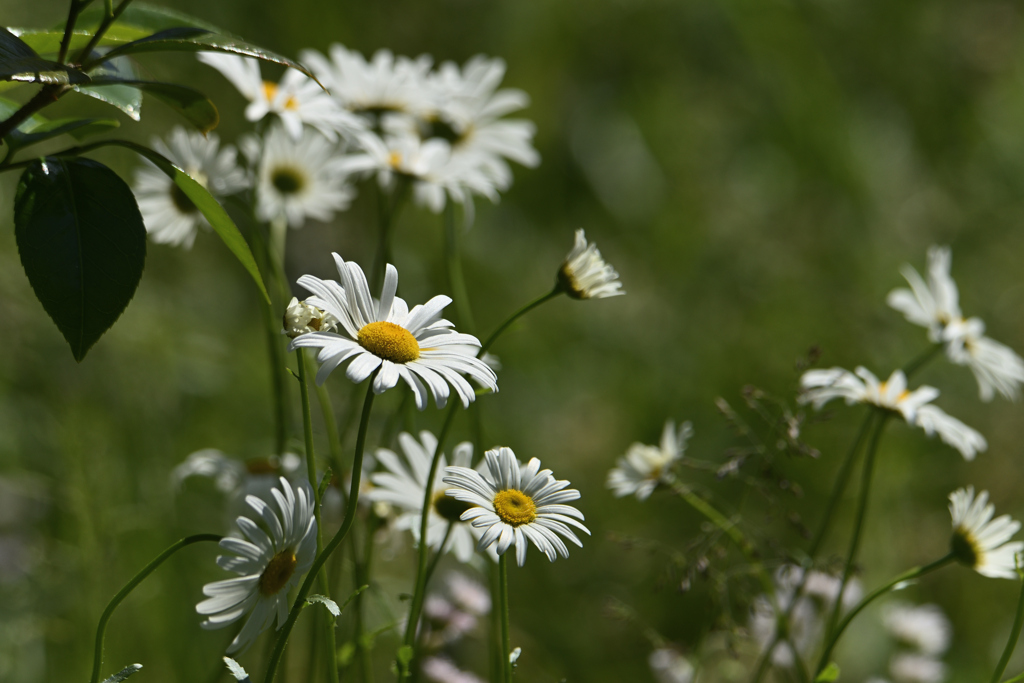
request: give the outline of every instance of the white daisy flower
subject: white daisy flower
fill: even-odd
[[[908,321],[926,328],[931,342],[944,344],[947,356],[953,363],[969,367],[977,380],[981,399],[989,402],[997,391],[1007,399],[1016,399],[1024,382],[1024,360],[1010,348],[985,336],[985,324],[978,318],[964,319],[959,304],[958,287],[950,275],[951,253],[949,248],[933,246],[928,251],[928,279],[927,284],[912,266],[906,265],[900,270],[910,285],[910,289],[899,288],[889,293],[887,301],[891,307],[903,313]]]
[[[1024,542],[1010,540],[1022,525],[1005,514],[993,520],[994,506],[988,502],[988,491],[983,491],[975,498],[973,485],[953,491],[949,496],[953,530],[951,549],[957,560],[986,577],[1016,579],[1016,557],[1024,548]]]
[[[669,484],[676,479],[671,467],[683,456],[687,441],[693,434],[691,422],[685,422],[676,429],[674,422],[669,420],[665,423],[659,447],[634,442],[630,447],[625,456],[618,459],[617,466],[608,473],[606,486],[611,489],[616,497],[621,497],[635,494],[638,500],[646,500],[659,484]]]
[[[531,142],[537,128],[528,120],[502,119],[504,115],[529,106],[529,96],[519,89],[498,89],[506,69],[505,62],[499,58],[489,58],[478,54],[461,67],[451,62],[445,62],[430,78],[430,85],[438,94],[439,111],[436,116],[454,129],[453,146],[458,150],[492,158],[492,163],[507,167],[503,159],[509,159],[528,167],[537,167],[541,158]]]
[[[291,338],[304,334],[316,331],[333,331],[339,322],[329,313],[313,305],[309,301],[301,302],[296,297],[292,297],[283,316],[283,333]]]
[[[483,585],[460,572],[452,571],[447,575],[446,580],[448,591],[453,601],[462,609],[476,616],[484,616],[490,613],[492,605],[490,592]]]
[[[208,228],[209,224],[196,206],[167,175],[148,162],[136,171],[133,190],[148,233],[154,242],[190,248],[200,227]],[[214,195],[221,197],[239,192],[249,187],[245,173],[237,164],[237,150],[228,144],[221,149],[217,135],[210,133],[205,136],[200,133],[187,131],[179,126],[171,130],[166,142],[154,137],[151,144],[155,150],[166,157]]]
[[[391,450],[382,448],[377,450],[376,457],[387,471],[374,473],[371,477],[374,488],[368,493],[370,501],[389,503],[402,511],[395,523],[396,529],[409,529],[418,543],[426,479],[437,443],[436,437],[428,431],[421,431],[419,442],[409,433],[400,433],[397,440],[405,456],[405,463]],[[467,563],[473,558],[477,539],[471,526],[460,521],[461,515],[469,506],[444,494],[450,488],[441,480],[448,461],[442,453],[432,486],[431,508],[428,514],[427,547],[435,550],[439,549],[451,523],[452,527],[445,549],[453,553],[460,562]],[[473,447],[468,441],[456,445],[451,464],[467,467],[471,464]]]
[[[942,441],[958,450],[966,460],[973,460],[976,454],[987,449],[987,442],[982,435],[930,403],[940,394],[938,389],[925,385],[911,392],[907,388],[906,375],[900,370],[895,370],[885,382],[880,382],[875,375],[863,367],[858,367],[854,373],[839,367],[810,370],[802,375],[800,382],[802,392],[798,399],[801,404],[811,403],[819,411],[827,402],[837,398],[844,399],[848,405],[865,403],[898,413],[910,424],[922,428],[929,437],[937,433]]]
[[[573,248],[566,257],[557,275],[557,281],[562,290],[571,297],[578,299],[603,298],[625,294],[618,279],[618,274],[610,265],[605,262],[595,244],[588,244],[583,229],[578,229],[575,234],[575,242]]]
[[[397,296],[398,274],[393,265],[387,264],[381,298],[375,302],[371,297],[364,273],[357,264],[345,261],[335,252],[335,259],[341,282],[325,281],[310,275],[300,277],[298,283],[316,296],[309,300],[337,318],[345,334],[315,332],[299,336],[292,341],[290,348],[305,347],[321,348],[316,382],[323,383],[329,374],[342,363],[351,359],[345,374],[355,383],[362,382],[379,368],[372,389],[379,394],[395,386],[401,378],[413,391],[418,409],[424,410],[428,399],[428,388],[439,408],[447,404],[450,383],[466,407],[475,399],[475,390],[462,374],[466,374],[489,390],[497,392],[496,374],[475,356],[481,344],[473,335],[457,333],[450,322],[439,317],[443,309],[452,300],[441,294],[410,310],[406,302]]]
[[[946,680],[946,667],[944,663],[926,655],[915,653],[898,653],[891,659],[889,670],[894,683],[941,683]]]
[[[420,624],[423,629],[422,639],[429,649],[434,650],[457,642],[477,627],[478,621],[476,616],[460,609],[440,595],[432,594],[427,596],[423,609],[424,621]]]
[[[321,86],[301,72],[289,68],[279,83],[263,80],[258,60],[224,53],[199,52],[198,59],[221,72],[250,103],[244,112],[249,121],[258,121],[271,113],[276,114],[292,139],[299,140],[302,136],[304,124],[314,127],[331,141],[337,141],[339,132],[350,135],[363,128],[363,122],[349,112],[341,108]]]
[[[648,663],[658,683],[690,683],[694,680],[695,668],[688,660],[675,650],[667,648],[661,648],[653,651],[648,658]]]
[[[247,517],[239,516],[236,522],[244,537],[226,537],[220,541],[220,546],[235,555],[221,555],[216,560],[221,568],[241,575],[237,578],[209,583],[202,588],[208,598],[196,605],[196,611],[207,617],[202,623],[202,628],[213,629],[225,627],[251,612],[250,616],[227,650],[229,654],[246,649],[277,617],[278,629],[286,621],[289,609],[288,593],[312,565],[316,550],[316,524],[313,512],[314,500],[308,485],[301,485],[294,489],[286,479],[280,478],[280,488],[271,490],[278,512],[257,496],[248,496],[246,501],[258,515],[266,530]]]
[[[423,660],[422,668],[423,674],[431,680],[440,683],[484,683],[482,679],[471,673],[462,671],[446,658],[442,657],[429,657]]]
[[[231,496],[239,496],[256,495],[260,497],[269,496],[280,475],[293,480],[303,465],[302,458],[293,453],[284,453],[281,457],[254,458],[244,461],[227,455],[216,449],[202,449],[191,454],[172,471],[171,478],[176,487],[181,487],[186,479],[196,476],[212,479],[218,491]]]
[[[305,129],[298,141],[294,140],[279,126],[273,126],[266,135],[258,164],[256,216],[262,221],[284,220],[293,228],[301,227],[307,218],[323,221],[331,220],[335,212],[347,209],[354,194],[344,167],[344,157],[340,156],[336,147],[313,130]]]
[[[473,526],[484,530],[477,546],[482,550],[494,545],[499,556],[515,545],[518,566],[525,563],[528,541],[532,542],[553,562],[558,555],[568,558],[568,551],[559,534],[582,548],[582,543],[569,527],[573,526],[589,535],[589,530],[579,521],[585,518],[579,510],[563,503],[579,499],[580,492],[567,488],[571,482],[554,479],[550,470],[540,470],[540,461],[534,457],[523,467],[510,448],[503,447],[485,452],[486,474],[464,467],[447,467],[443,481],[452,486],[446,493],[457,500],[474,506],[462,513],[461,520],[472,522]]]
[[[897,640],[923,654],[935,656],[943,654],[948,648],[951,642],[952,634],[951,624],[938,605],[930,604],[916,606],[904,603],[895,603],[884,606],[882,616],[883,624],[889,633]]]
[[[401,112],[419,116],[434,109],[436,97],[426,87],[427,73],[432,65],[432,59],[425,54],[414,60],[402,56],[396,57],[389,50],[379,50],[369,62],[359,53],[336,43],[329,48],[330,59],[315,50],[304,50],[300,56],[341,105],[350,111],[372,116],[384,112]]]

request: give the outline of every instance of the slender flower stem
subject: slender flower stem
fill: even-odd
[[[512,675],[512,664],[510,660],[511,648],[510,639],[507,560],[508,552],[499,555],[499,590],[501,618],[501,629],[503,679],[504,683],[511,683]]]
[[[500,609],[501,597],[498,565],[492,562],[488,562],[488,582],[493,605],[498,605],[499,609],[490,609],[490,626],[488,636],[488,653],[490,673],[489,681],[500,682],[504,672],[500,651],[502,647],[501,640],[501,620]]]
[[[380,287],[383,280],[386,264],[392,262],[391,245],[392,230],[395,218],[406,196],[410,183],[406,178],[399,176],[394,186],[394,191],[390,194],[386,194],[382,188],[378,188],[378,245],[373,267],[371,281],[374,288]]]
[[[1021,590],[1014,621],[1009,638],[995,670],[991,678],[991,683],[998,683],[1004,672],[1014,651],[1024,624],[1024,576],[1021,576],[1022,580]]]
[[[445,548],[452,532],[455,522],[450,521],[447,526],[441,545],[431,560],[426,572],[426,583],[428,584],[442,557],[445,551]]]
[[[365,529],[366,535],[364,541],[362,556],[359,555],[355,541],[355,534],[353,534],[353,546],[354,570],[356,587],[371,585],[370,578],[376,528],[376,516],[371,512],[366,520]],[[355,627],[354,638],[359,655],[361,668],[363,673],[362,683],[373,683],[374,677],[373,673],[371,652],[363,635],[365,628],[365,605],[364,598],[367,598],[365,591],[354,598],[355,617]]]
[[[489,349],[502,333],[519,318],[540,305],[565,292],[557,285],[552,291],[527,304],[515,312],[492,333],[480,348],[477,357],[482,357]]]
[[[455,397],[450,397],[451,405],[441,429],[426,479],[422,508],[418,549],[418,560],[416,581],[404,638],[404,645],[414,647],[417,627],[426,593],[428,549],[427,538],[428,523],[433,494],[433,483],[447,436],[453,423],[459,404]],[[399,672],[400,679],[409,674],[400,667]]]
[[[449,280],[449,286],[457,308],[459,329],[471,334],[475,333],[476,327],[465,282],[459,246],[459,236],[455,222],[453,202],[447,202],[444,211],[445,254],[447,275]]]
[[[317,477],[311,412],[307,382],[308,370],[304,350],[300,348],[296,352],[298,364],[300,389],[306,457],[307,474],[314,498],[314,516],[317,524],[316,539],[317,554],[321,554],[323,547],[323,526],[321,516],[321,502]],[[334,617],[328,613],[325,617],[326,631],[326,640],[329,651],[328,657],[330,666],[328,680],[332,683],[338,683],[338,674],[337,651]],[[319,573],[320,586],[324,595],[330,596],[330,584],[326,566],[321,566]]]
[[[82,10],[88,3],[81,0],[70,0],[68,16],[65,24],[63,37],[61,41],[57,58],[57,62],[63,64],[69,51],[70,43],[77,20],[78,16]]]
[[[859,495],[853,532],[836,600],[831,612],[828,627],[825,632],[828,637],[833,637],[842,605],[842,597],[852,572],[860,544],[872,480],[874,465],[881,437],[885,427],[892,414],[885,410],[878,419],[868,447],[863,468],[861,487]]]
[[[200,542],[212,542],[217,543],[224,537],[214,534],[197,534],[182,539],[173,544],[143,568],[110,600],[101,616],[97,627],[93,668],[90,682],[97,683],[99,679],[103,653],[103,647],[105,628],[115,609],[127,596],[135,588],[168,558],[179,550],[189,545]]]
[[[852,621],[862,610],[879,597],[887,593],[899,584],[919,578],[954,561],[955,557],[952,552],[929,564],[909,570],[901,574],[877,589],[867,596],[847,614],[831,636],[828,644],[822,654],[815,672],[815,676],[819,675],[827,665],[831,654],[840,637]],[[842,601],[842,592],[837,597],[836,604],[840,605]]]
[[[357,437],[353,462],[350,492],[348,497],[345,517],[339,530],[316,558],[299,590],[285,623],[281,628],[269,662],[264,683],[269,683],[273,681],[288,638],[309,593],[317,573],[337,547],[342,543],[351,528],[356,517],[365,443],[368,426],[374,398],[373,383],[376,372],[368,380]]]
[[[120,16],[125,11],[132,0],[123,0],[116,9],[110,9],[111,2],[106,0],[108,9],[101,23],[87,45],[80,51],[75,61],[83,66],[85,70],[102,62],[103,58],[101,57],[94,60],[88,60],[89,55],[99,42],[109,28]],[[83,6],[88,4],[93,0],[84,0]]]
[[[1022,673],[1009,680],[1004,681],[1004,683],[1021,683],[1024,679],[1024,673]]]
[[[933,346],[906,364],[902,369],[907,378],[908,378],[923,367],[942,351],[944,345],[940,344],[933,344]]]
[[[329,446],[330,458],[330,465],[334,474],[340,476],[342,453],[337,423],[330,396],[326,386],[314,384],[323,418]]]
[[[283,371],[284,367],[284,361],[279,338],[275,330],[274,317],[269,303],[261,298],[260,303],[261,312],[263,317],[268,348],[268,359],[270,367],[271,386],[274,416],[275,452],[279,456],[284,452],[287,439],[287,405]]]

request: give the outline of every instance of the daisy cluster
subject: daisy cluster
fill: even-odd
[[[952,641],[952,627],[947,617],[937,605],[929,604],[916,606],[904,603],[892,603],[883,609],[882,619],[885,630],[898,646],[897,651],[891,656],[888,671],[892,683],[941,683],[947,679],[946,666],[941,660]],[[887,679],[873,678],[867,683],[888,683]]]
[[[475,196],[495,201],[512,185],[512,162],[533,168],[541,161],[532,143],[536,126],[527,120],[506,117],[530,104],[527,94],[519,89],[500,88],[506,68],[502,59],[477,56],[461,66],[449,61],[435,67],[429,56],[411,59],[380,50],[371,60],[336,43],[326,55],[309,49],[301,55],[318,80],[289,68],[278,82],[265,80],[258,60],[222,53],[200,53],[199,60],[219,71],[248,102],[244,115],[251,122],[269,121],[239,141],[239,148],[221,144],[218,137],[174,129],[166,142],[155,138],[153,147],[220,199],[245,192],[258,220],[300,227],[309,219],[327,221],[350,206],[359,180],[373,176],[385,191],[395,193],[407,183],[416,202],[438,214],[449,200],[461,204],[470,220]],[[190,247],[206,219],[170,179],[153,166],[138,170],[134,188],[147,229],[155,242]]]

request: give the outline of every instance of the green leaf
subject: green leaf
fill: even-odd
[[[103,58],[151,52],[185,51],[190,52],[212,51],[233,54],[288,66],[314,78],[313,74],[304,65],[276,53],[231,36],[214,34],[204,34],[199,36],[189,37],[171,37],[161,38],[153,37],[116,47]]]
[[[182,26],[203,29],[213,33],[228,34],[224,30],[201,19],[167,8],[150,5],[140,2],[133,2],[111,26],[122,29],[122,35],[134,34],[130,40],[137,40],[157,32]],[[94,7],[81,13],[75,27],[92,35],[105,17],[103,7]],[[53,28],[62,30],[62,24]]]
[[[815,679],[815,683],[832,683],[839,679],[840,670],[838,666],[835,662],[831,662]]]
[[[41,57],[26,43],[5,28],[0,27],[0,80],[54,84],[66,84],[87,83],[90,79],[88,75],[77,69]]]
[[[210,132],[219,122],[219,114],[213,102],[200,92],[190,87],[169,83],[135,80],[129,80],[110,77],[97,77],[89,88],[120,87],[132,87],[154,96],[178,112],[203,133]]]
[[[124,140],[112,140],[109,144],[116,144],[130,149],[145,157],[171,178],[182,192],[194,203],[226,245],[252,277],[265,300],[270,304],[270,299],[249,246],[227,213],[209,191],[166,158],[154,151],[142,145]]]
[[[92,118],[84,119],[63,118],[47,121],[30,127],[31,132],[24,132],[19,129],[10,134],[12,148],[21,148],[38,142],[65,134],[70,134],[80,140],[117,128],[120,124],[117,120]]]
[[[59,29],[51,30],[13,28],[8,29],[40,55],[57,55],[64,33],[63,26]],[[136,29],[126,31],[116,26],[112,26],[97,43],[98,47],[107,47],[121,45],[137,39],[140,32]],[[87,31],[75,30],[72,34],[69,46],[69,54],[73,55],[87,45],[92,37],[92,33]]]
[[[317,594],[307,597],[306,602],[309,604],[322,604],[329,611],[332,616],[336,618],[341,615],[341,610],[335,602],[327,596]]]
[[[21,107],[19,103],[9,99],[0,97],[0,120],[7,119]],[[16,131],[26,132],[30,131],[37,127],[46,123],[47,119],[38,113],[31,116],[17,127]]]
[[[408,664],[412,661],[414,654],[412,646],[404,645],[397,650],[397,659],[404,671],[408,669]]]
[[[15,236],[23,267],[36,295],[67,341],[76,360],[81,361],[93,345],[114,323],[128,305],[141,279],[146,253],[146,233],[142,218],[130,189],[114,172],[100,163],[88,159],[48,157],[31,162],[21,177],[15,200]]]
[[[132,664],[113,675],[105,679],[102,683],[120,683],[143,668],[141,664]]]
[[[142,93],[140,89],[126,85],[105,85],[101,86],[74,86],[75,91],[94,98],[116,107],[135,121],[141,120]]]

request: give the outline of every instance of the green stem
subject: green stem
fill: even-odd
[[[102,660],[105,629],[108,622],[117,606],[127,597],[129,593],[175,552],[189,545],[200,542],[213,542],[217,543],[224,537],[214,534],[197,534],[181,539],[169,547],[141,570],[110,600],[101,616],[97,627],[93,668],[91,679],[91,683],[97,683],[99,679]]]
[[[391,244],[392,229],[394,220],[410,186],[409,181],[403,177],[398,176],[393,193],[389,196],[382,188],[378,188],[378,244],[373,266],[371,281],[373,287],[377,289],[382,285],[386,264],[392,263]]]
[[[442,451],[459,405],[455,397],[450,397],[451,404],[440,432],[426,480],[422,506],[418,552],[418,559],[416,581],[403,643],[410,647],[414,647],[417,627],[425,597],[427,578],[427,565],[428,553],[427,534],[429,517],[433,494],[433,484]],[[408,671],[403,671],[400,666],[400,678],[408,675]]]
[[[428,584],[442,557],[445,551],[445,547],[451,535],[455,522],[450,521],[447,526],[442,542],[437,552],[431,560],[426,573],[426,583]]]
[[[503,682],[511,683],[512,675],[512,665],[510,660],[511,648],[510,639],[507,562],[508,552],[499,555],[499,567],[500,597],[502,653]]]
[[[827,637],[831,637],[835,630],[842,604],[842,597],[853,570],[862,534],[873,474],[874,465],[879,445],[884,428],[892,414],[886,410],[878,419],[868,447],[863,468],[861,487],[859,494],[854,527],[836,600],[833,606],[826,631]]]
[[[261,298],[260,303],[268,349],[268,360],[269,364],[274,418],[275,452],[278,456],[284,453],[287,440],[287,409],[285,396],[286,388],[284,382],[284,361],[279,336],[276,332],[274,317],[269,303]]]
[[[366,436],[374,397],[373,382],[376,372],[368,380],[356,443],[351,480],[350,492],[347,501],[346,514],[342,524],[337,533],[316,558],[299,590],[285,623],[280,629],[268,666],[265,683],[269,683],[273,681],[288,638],[309,593],[316,575],[330,556],[346,537],[356,517],[364,451]]]
[[[37,112],[56,101],[70,89],[66,86],[58,85],[46,85],[9,117],[0,123],[0,140],[6,137],[21,124]],[[31,159],[18,163],[10,163],[13,152],[12,150],[4,160],[3,170],[11,170],[34,163],[38,158]]]
[[[444,213],[444,220],[445,246],[444,250],[449,287],[453,297],[458,315],[459,330],[472,334],[475,332],[476,327],[465,282],[459,246],[459,237],[455,223],[453,202],[446,202]]]
[[[307,363],[304,350],[300,348],[296,352],[298,364],[300,390],[306,457],[307,474],[314,498],[314,516],[317,524],[316,541],[317,554],[321,554],[323,547],[323,526],[321,516],[321,503],[317,476],[311,413],[307,379],[308,374]],[[328,680],[332,683],[338,683],[338,674],[337,651],[334,617],[328,613],[325,617],[327,645],[329,649],[329,671]],[[330,587],[328,573],[325,566],[321,566],[319,574],[321,589],[324,595],[330,596]]]
[[[491,673],[489,680],[494,681],[500,681],[504,672],[500,652],[502,646],[501,641],[501,620],[500,609],[491,608],[490,613],[490,626],[488,636],[489,661]],[[489,586],[492,598],[492,605],[501,606],[501,589],[498,565],[492,562],[488,562],[488,576]]]
[[[75,62],[82,64],[83,69],[89,69],[103,61],[102,57],[95,60],[86,61],[89,56],[107,30],[120,16],[125,11],[132,0],[122,0],[118,7],[106,13],[101,23],[87,45],[80,51]],[[88,4],[93,0],[86,0],[83,4]],[[110,0],[106,0],[108,7],[111,5]]]
[[[906,377],[908,378],[919,370],[929,362],[937,355],[941,352],[944,347],[942,344],[935,344],[905,365],[902,369]]]
[[[363,675],[362,683],[372,683],[374,679],[371,652],[364,636],[365,624],[365,591],[355,597],[355,640]],[[354,571],[357,587],[371,584],[370,576],[373,554],[376,517],[371,511],[366,522],[366,534],[361,558],[353,546],[353,554],[355,561]]]
[[[1004,681],[1004,683],[1019,683],[1024,682],[1024,673],[1022,673],[1009,680]]]
[[[84,3],[79,0],[71,0],[69,8],[68,17],[65,24],[64,33],[61,41],[57,58],[57,62],[63,64],[69,51],[70,43],[77,20],[80,13],[87,3]]]
[[[342,453],[337,424],[329,393],[325,384],[319,385],[314,384],[323,418],[329,446],[330,458],[330,465],[335,476],[339,476],[342,471],[341,467]]]
[[[1014,651],[1019,638],[1024,620],[1024,577],[1022,577],[1022,584],[1015,617],[1010,636],[991,679],[991,683],[998,683],[1004,672]]]
[[[877,598],[885,594],[899,584],[919,578],[952,562],[955,558],[952,552],[929,564],[911,569],[896,577],[867,596],[845,616],[834,632],[818,663],[815,676],[819,675],[827,665],[831,654],[841,635],[857,615]],[[837,596],[836,602],[837,606],[842,604],[842,591]]]
[[[556,286],[552,291],[527,304],[515,312],[492,333],[481,347],[476,357],[482,357],[505,330],[519,318],[528,312],[549,300],[563,293],[563,291],[560,287]]]

